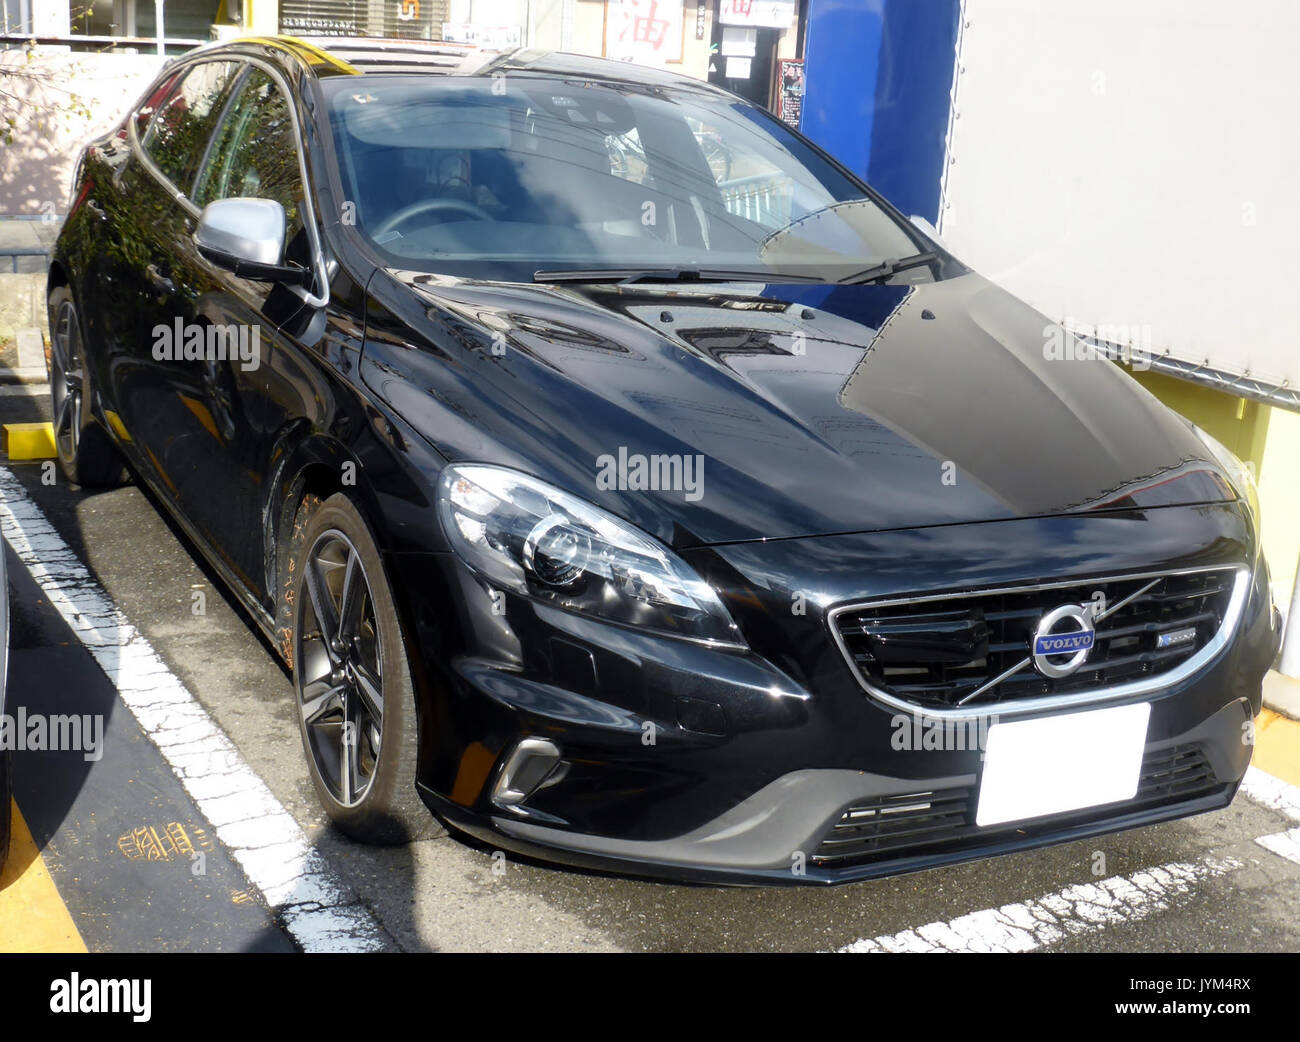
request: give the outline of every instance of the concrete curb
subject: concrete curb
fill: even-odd
[[[1265,677],[1263,683],[1263,703],[1266,708],[1290,719],[1300,721],[1300,679],[1286,676],[1272,669]]]
[[[48,382],[48,373],[44,367],[35,368],[31,367],[13,369],[0,365],[0,385],[7,384],[44,384]]]

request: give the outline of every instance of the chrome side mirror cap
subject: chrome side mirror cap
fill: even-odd
[[[239,276],[251,280],[305,285],[311,278],[308,270],[282,263],[286,230],[286,218],[282,205],[274,200],[255,198],[230,198],[215,201],[206,206],[200,215],[193,239],[200,254],[210,262]]]

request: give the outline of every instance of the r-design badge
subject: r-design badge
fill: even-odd
[[[1041,618],[1032,640],[1033,665],[1040,673],[1051,678],[1060,678],[1072,674],[1085,662],[1095,642],[1095,628],[1090,608],[1075,604],[1067,604],[1054,609]]]

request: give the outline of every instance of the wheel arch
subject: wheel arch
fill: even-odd
[[[296,574],[293,569],[312,509],[337,493],[346,493],[372,532],[385,564],[385,578],[392,593],[415,695],[418,733],[424,736],[439,716],[440,699],[421,650],[410,590],[402,579],[401,570],[388,567],[391,532],[383,520],[378,494],[360,459],[341,441],[319,433],[306,432],[286,439],[282,465],[276,470],[265,513],[269,589],[274,591],[275,648],[286,665],[293,670],[293,635]],[[434,753],[422,738],[419,744],[419,778],[428,774]],[[344,462],[355,463],[355,484],[345,484],[342,475]]]
[[[275,470],[263,513],[264,565],[268,590],[274,594],[273,612],[276,622],[276,647],[284,661],[292,668],[293,561],[306,518],[312,508],[340,491],[350,498],[367,523],[382,554],[389,548],[389,536],[373,485],[361,460],[342,441],[316,431],[305,430],[306,420],[284,436],[272,458],[279,457],[282,462]]]
[[[47,273],[46,292],[45,296],[47,301],[55,289],[70,286],[71,282],[69,273],[62,259],[57,257],[52,259]]]

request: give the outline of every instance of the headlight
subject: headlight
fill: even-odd
[[[577,498],[526,475],[500,467],[481,465],[447,466],[441,479],[438,510],[445,533],[456,552],[485,579],[503,588],[570,610],[615,622],[661,631],[675,636],[744,647],[739,630],[711,587],[669,550],[621,520]]]
[[[1237,491],[1246,500],[1258,535],[1260,520],[1258,488],[1253,466],[1246,463],[1209,433],[1192,423],[1192,428],[1210,453],[1224,469]]]

